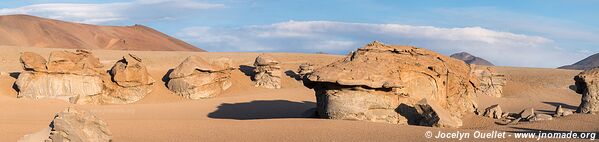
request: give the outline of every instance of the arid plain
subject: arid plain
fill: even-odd
[[[429,141],[424,135],[426,131],[441,132],[505,131],[509,133],[522,132],[554,131],[565,132],[599,132],[599,117],[591,114],[575,114],[548,121],[524,122],[514,125],[498,125],[494,119],[473,114],[464,116],[462,128],[439,128],[410,125],[404,125],[359,121],[320,119],[313,116],[316,105],[315,91],[305,87],[302,82],[294,79],[292,71],[297,71],[298,65],[308,62],[323,66],[343,58],[341,55],[286,53],[268,53],[281,63],[281,68],[287,73],[282,78],[281,89],[270,89],[254,87],[251,80],[251,72],[242,67],[232,71],[232,87],[221,94],[211,99],[189,100],[178,96],[167,89],[165,84],[167,72],[177,66],[188,56],[195,55],[207,59],[225,57],[233,60],[234,66],[252,66],[254,59],[262,53],[196,52],[174,51],[137,51],[89,50],[99,59],[107,71],[117,61],[129,53],[134,54],[142,59],[152,77],[156,80],[152,93],[141,100],[132,104],[122,105],[77,105],[58,100],[46,99],[37,100],[16,98],[17,94],[14,84],[19,72],[23,70],[19,58],[22,52],[29,51],[47,57],[51,51],[70,50],[66,49],[7,46],[0,46],[0,70],[3,74],[0,78],[0,135],[3,141],[15,141],[26,135],[47,128],[54,115],[69,106],[90,112],[105,121],[112,132],[114,141],[397,141]],[[568,70],[540,68],[496,67],[498,72],[506,75],[507,81],[501,98],[477,95],[478,106],[484,108],[499,103],[504,111],[517,112],[530,107],[535,108],[538,113],[552,114],[558,104],[568,110],[575,110],[580,103],[581,95],[576,93],[573,89],[574,82],[573,78],[580,70]],[[564,141],[564,139],[549,139],[557,141]],[[501,141],[507,139],[488,139]]]

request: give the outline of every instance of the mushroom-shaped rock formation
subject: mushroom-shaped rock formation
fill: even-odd
[[[191,56],[186,59],[170,73],[167,87],[172,91],[179,95],[189,99],[201,99],[214,97],[229,88],[232,84],[230,78],[231,72],[234,68],[231,60],[226,58],[221,58],[219,59],[206,61],[200,57],[195,56]]]
[[[275,61],[271,56],[264,54],[262,54],[256,58],[254,64],[255,68],[254,71],[256,73],[253,78],[256,87],[262,87],[266,88],[275,89],[281,88],[281,83],[282,71],[278,61]]]
[[[15,84],[19,89],[18,98],[53,98],[67,100],[72,100],[73,98],[95,96],[100,95],[103,91],[103,85],[102,76],[106,74],[101,71],[102,65],[99,61],[99,59],[94,57],[91,53],[81,50],[76,51],[78,52],[60,51],[51,52],[49,61],[46,61],[44,58],[37,54],[29,52],[25,52],[21,57],[21,61],[23,64],[25,71],[21,72]]]
[[[473,112],[475,107],[474,96],[476,87],[472,84],[477,84],[478,80],[470,75],[470,67],[463,62],[425,49],[408,46],[389,46],[376,41],[350,54],[346,58],[317,69],[308,77],[309,87],[314,89],[316,93],[317,109],[319,116],[332,119],[357,120],[392,123],[397,124],[417,123],[443,127],[460,127],[462,114]],[[420,106],[417,102],[426,98],[427,106],[437,106],[432,108],[434,112],[444,112],[444,120],[451,120],[451,125],[429,123],[430,121],[422,123],[420,118],[428,118],[423,114],[430,114],[431,111],[423,111],[428,113],[418,113],[415,109]]]
[[[502,97],[503,87],[504,85],[505,87],[506,81],[505,75],[499,73],[495,71],[492,67],[481,66],[473,65],[475,64],[470,64],[471,68],[471,73],[478,78],[480,83],[478,86],[477,93],[479,94],[497,97]]]
[[[72,108],[68,108],[63,111],[56,114],[52,122],[50,123],[49,128],[33,134],[27,135],[18,141],[26,142],[41,141],[66,142],[64,141],[81,142],[108,142],[112,140],[112,134],[107,128],[107,124],[103,121],[97,117],[87,112],[79,110]]]
[[[599,113],[599,84],[598,86],[599,80],[599,68],[598,67],[588,70],[586,70],[574,77],[576,88],[576,92],[582,94],[581,103],[578,108],[576,112],[583,113],[592,113],[594,114]]]
[[[104,103],[113,104],[126,104],[135,102],[140,100],[144,98],[147,94],[151,93],[155,80],[151,77],[141,59],[134,55],[130,54],[125,56],[120,60],[111,68],[110,73],[112,77],[112,82],[106,83],[106,95],[100,100]]]

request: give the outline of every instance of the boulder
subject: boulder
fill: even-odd
[[[190,56],[185,60],[171,72],[167,86],[170,90],[185,98],[192,99],[201,99],[214,97],[228,89],[232,84],[231,79],[231,72],[234,68],[231,60],[227,58],[222,58],[207,61],[197,56]]]
[[[493,105],[485,109],[484,115],[482,115],[486,117],[498,119],[503,118],[504,115],[502,110],[500,106],[497,104],[495,105]],[[507,116],[507,113],[506,114]]]
[[[345,58],[323,67],[314,70],[304,84],[315,90],[317,103],[317,110],[320,117],[332,119],[355,120],[383,122],[397,124],[408,124],[408,122],[419,122],[422,114],[428,114],[432,111],[426,111],[419,113],[413,110],[418,107],[417,102],[426,98],[428,106],[437,106],[431,108],[435,112],[448,112],[446,118],[460,120],[463,114],[473,112],[476,104],[474,102],[475,88],[474,84],[478,84],[478,80],[470,74],[470,67],[463,62],[428,50],[411,46],[396,46],[386,45],[376,41],[351,53]],[[459,127],[460,123],[456,123],[450,127]],[[427,123],[432,121],[424,121]]]
[[[60,142],[108,142],[112,141],[112,134],[107,128],[107,124],[103,121],[97,117],[87,112],[71,108],[67,108],[67,109],[63,111],[56,114],[52,122],[50,123],[49,128],[33,134],[27,135],[18,141],[22,142],[47,141]]]
[[[278,61],[275,61],[271,56],[264,54],[262,54],[256,58],[254,64],[255,68],[254,70],[255,74],[253,78],[254,83],[256,87],[262,87],[272,89],[276,89],[281,88],[281,83],[282,71]]]
[[[470,64],[471,68],[472,68],[471,73],[479,79],[478,89],[477,90],[477,94],[478,94],[497,97],[501,97],[502,93],[503,85],[504,87],[506,83],[506,79],[504,75],[496,72],[492,67],[481,66],[473,65],[475,64]]]
[[[112,104],[127,104],[131,103],[136,102],[144,98],[146,95],[151,93],[155,81],[148,72],[140,57],[130,54],[125,56],[114,65],[109,72],[110,72],[112,82],[105,82],[105,93],[103,97],[100,101],[101,103]]]
[[[587,70],[586,70],[574,77],[576,88],[576,92],[582,94],[581,103],[578,108],[576,112],[583,113],[599,113],[599,85],[595,84],[599,82],[599,67],[598,67]]]
[[[102,76],[106,74],[100,70],[103,66],[99,63],[99,59],[94,57],[88,52],[79,49],[77,52],[59,51],[55,51],[51,53],[51,61],[46,63],[44,58],[37,54],[29,52],[25,52],[21,57],[21,61],[25,71],[21,72],[16,82],[15,83],[19,91],[17,97],[22,98],[32,98],[36,99],[43,98],[54,98],[68,101],[78,97],[98,96],[102,94],[104,85],[103,86]]]

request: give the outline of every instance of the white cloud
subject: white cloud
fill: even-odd
[[[507,32],[496,31],[479,27],[447,28],[393,24],[350,23],[329,21],[290,21],[265,25],[258,25],[228,28],[194,27],[184,29],[177,35],[210,51],[266,51],[305,52],[309,53],[322,52],[344,54],[373,40],[379,40],[391,44],[405,44],[418,46],[446,54],[465,51],[487,59],[499,65],[546,67],[555,67],[575,62],[571,60],[554,60],[563,58],[570,59],[579,54],[565,52],[554,44],[553,40],[544,37],[518,34]]]
[[[130,20],[131,21],[147,21],[165,19],[171,19],[176,16],[181,14],[181,12],[192,12],[195,10],[201,10],[219,8],[225,7],[221,4],[204,3],[188,0],[136,0],[138,1],[126,2],[100,3],[95,3],[91,4],[87,3],[56,3],[36,4],[13,8],[4,8],[0,9],[0,14],[27,14],[50,18],[93,24],[98,24],[116,21]]]

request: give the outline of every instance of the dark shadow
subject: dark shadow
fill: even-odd
[[[576,85],[572,85],[568,86],[569,89],[576,92],[577,90]]]
[[[419,121],[422,119],[420,115],[418,113],[416,109],[417,108],[412,107],[402,103],[394,110],[402,116],[408,119],[408,124],[411,125],[419,125]]]
[[[18,78],[21,73],[19,72],[12,72],[8,74],[10,75],[8,76],[10,76],[15,79],[19,79]],[[16,83],[17,82],[13,83],[11,87],[17,92],[20,92],[20,90]]]
[[[239,70],[245,74],[247,76],[252,77],[256,74],[255,73],[254,71],[255,67],[244,65],[240,65],[239,68]]]
[[[165,86],[168,88],[168,81],[171,79],[169,77],[171,73],[172,73],[174,69],[169,69],[166,74],[162,77],[162,81],[163,81]]]
[[[290,77],[295,79],[296,80],[302,80],[301,76],[293,71],[291,70],[287,70],[285,73],[286,75]]]
[[[563,106],[561,107],[567,109],[575,110],[579,107],[577,106],[575,106],[559,102],[543,102],[543,103],[551,105],[555,107],[559,106],[559,105]]]
[[[12,72],[8,74],[10,75],[8,76],[10,76],[15,79],[19,79],[18,78],[21,73],[19,72]]]
[[[534,133],[539,136],[539,132],[546,133],[565,133],[567,134],[571,132],[574,133],[578,136],[580,136],[584,133],[585,136],[586,134],[586,138],[584,138],[588,140],[591,138],[596,137],[596,136],[599,132],[599,131],[593,132],[588,132],[572,131],[554,130],[550,130],[534,129],[530,128],[514,127],[509,127],[518,130],[511,131],[507,131],[505,132],[514,133]],[[594,136],[589,138],[589,133],[595,133],[590,135],[590,136]],[[583,139],[581,138],[579,137],[579,139]],[[546,139],[544,140],[548,140],[550,139]]]
[[[242,103],[224,103],[219,106],[217,110],[208,114],[208,117],[218,119],[231,119],[242,120],[265,119],[295,118],[315,118],[315,111],[316,103],[304,101],[305,102],[293,102],[285,100],[257,100],[259,101],[254,101]]]

